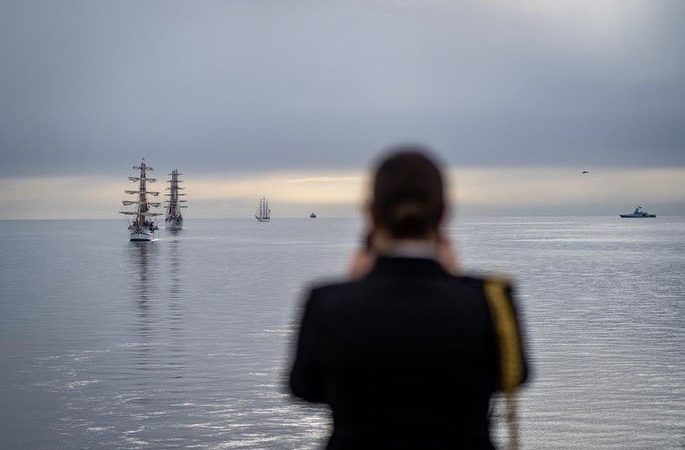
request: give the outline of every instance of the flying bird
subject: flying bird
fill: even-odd
[[[587,174],[590,172],[588,170],[584,170],[583,172],[582,170],[582,174]]]

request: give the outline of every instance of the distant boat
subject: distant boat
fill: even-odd
[[[135,211],[121,211],[122,214],[135,216],[128,228],[130,235],[130,241],[150,241],[154,239],[154,231],[158,230],[158,227],[151,218],[161,215],[161,213],[152,212],[150,207],[156,207],[160,206],[160,202],[148,202],[147,195],[157,196],[160,192],[150,191],[147,190],[147,183],[155,182],[155,179],[147,177],[147,172],[153,170],[151,167],[147,166],[143,157],[139,166],[131,166],[135,170],[139,170],[139,177],[132,176],[127,178],[131,181],[140,183],[137,190],[125,190],[125,193],[137,196],[137,200],[126,200],[122,201],[124,206],[135,205]]]
[[[633,213],[629,214],[621,214],[620,217],[623,218],[655,218],[656,216],[657,215],[646,213],[648,212],[642,211],[642,206],[637,206]]]
[[[271,217],[271,212],[268,201],[264,196],[260,200],[255,216],[258,222],[269,222]]]
[[[582,170],[582,174],[587,174],[590,172],[588,170],[584,170],[583,172]]]
[[[179,200],[179,196],[187,195],[178,191],[185,189],[178,185],[184,181],[178,178],[180,174],[177,169],[174,169],[170,175],[172,179],[168,180],[170,186],[167,188],[170,192],[164,195],[170,198],[166,202],[166,208],[167,206],[165,221],[166,230],[178,230],[182,229],[183,223],[183,217],[180,209],[188,207],[180,203],[186,203],[186,200]]]
[[[308,216],[311,218],[317,218],[317,215],[313,212]]]

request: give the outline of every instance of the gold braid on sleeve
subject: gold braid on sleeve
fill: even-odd
[[[523,375],[523,364],[519,330],[512,303],[507,293],[508,284],[505,280],[491,279],[486,281],[484,289],[493,321],[500,358],[499,384],[505,398],[506,406],[505,418],[508,430],[509,441],[506,447],[509,450],[518,450],[520,446],[520,440],[517,413],[517,406],[516,389],[521,383]]]
[[[499,279],[490,279],[485,282],[485,293],[492,317],[500,359],[499,370],[499,378],[500,389],[505,393],[513,393],[521,383],[523,376],[523,368],[519,330],[512,303],[506,291],[507,282]]]

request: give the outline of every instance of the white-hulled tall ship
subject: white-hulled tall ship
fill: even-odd
[[[260,200],[255,216],[258,222],[269,222],[271,217],[271,212],[268,201],[264,196]]]
[[[169,186],[166,190],[171,191],[164,195],[170,197],[166,202],[166,210],[165,225],[167,230],[178,230],[182,229],[183,223],[183,216],[180,209],[188,207],[181,204],[187,202],[178,198],[186,194],[178,192],[184,189],[178,185],[184,181],[178,178],[180,174],[177,169],[174,169],[170,175]]]
[[[153,217],[162,214],[151,211],[151,208],[160,206],[160,202],[151,202],[147,200],[147,195],[157,196],[160,192],[150,191],[147,190],[147,183],[156,181],[155,179],[147,177],[147,172],[154,170],[147,166],[143,157],[139,166],[131,166],[135,170],[139,170],[139,176],[131,176],[127,178],[131,181],[139,183],[137,190],[125,190],[125,193],[137,196],[137,200],[126,200],[122,201],[124,206],[135,205],[135,210],[131,211],[121,211],[122,214],[135,216],[128,228],[131,241],[151,241],[154,237],[154,231],[158,229],[157,225],[153,222]]]

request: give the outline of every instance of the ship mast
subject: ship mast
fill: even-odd
[[[178,203],[178,173],[176,169],[173,169],[171,175],[171,179],[169,180],[170,186],[169,188],[170,192],[170,198],[168,201],[168,205],[167,216],[172,216],[176,215],[177,211]]]
[[[177,169],[173,169],[171,174],[168,174],[172,177],[169,181],[170,186],[166,189],[171,192],[164,195],[170,197],[167,201],[167,218],[172,217],[181,216],[180,208],[185,208],[185,205],[180,205],[180,203],[185,203],[185,200],[180,200],[178,197],[186,194],[178,192],[184,189],[178,185],[184,181],[178,178],[180,174]]]
[[[149,207],[147,203],[146,183],[147,183],[146,171],[147,169],[145,162],[143,158],[139,167],[140,171],[139,182],[139,195],[138,212],[137,221],[140,226],[144,225],[145,217],[145,213],[149,212]]]
[[[143,157],[139,166],[131,166],[135,170],[139,170],[139,177],[132,176],[127,178],[131,181],[139,183],[138,190],[125,190],[125,193],[138,196],[138,201],[130,201],[126,200],[122,201],[123,206],[136,205],[136,212],[126,211],[121,211],[122,214],[132,215],[136,216],[133,222],[136,226],[143,227],[150,222],[146,218],[161,215],[158,213],[151,212],[150,207],[156,207],[161,204],[158,202],[150,202],[146,199],[148,194],[155,196],[159,195],[159,192],[147,190],[147,182],[156,182],[156,179],[147,177],[147,172],[154,169],[146,165]]]

